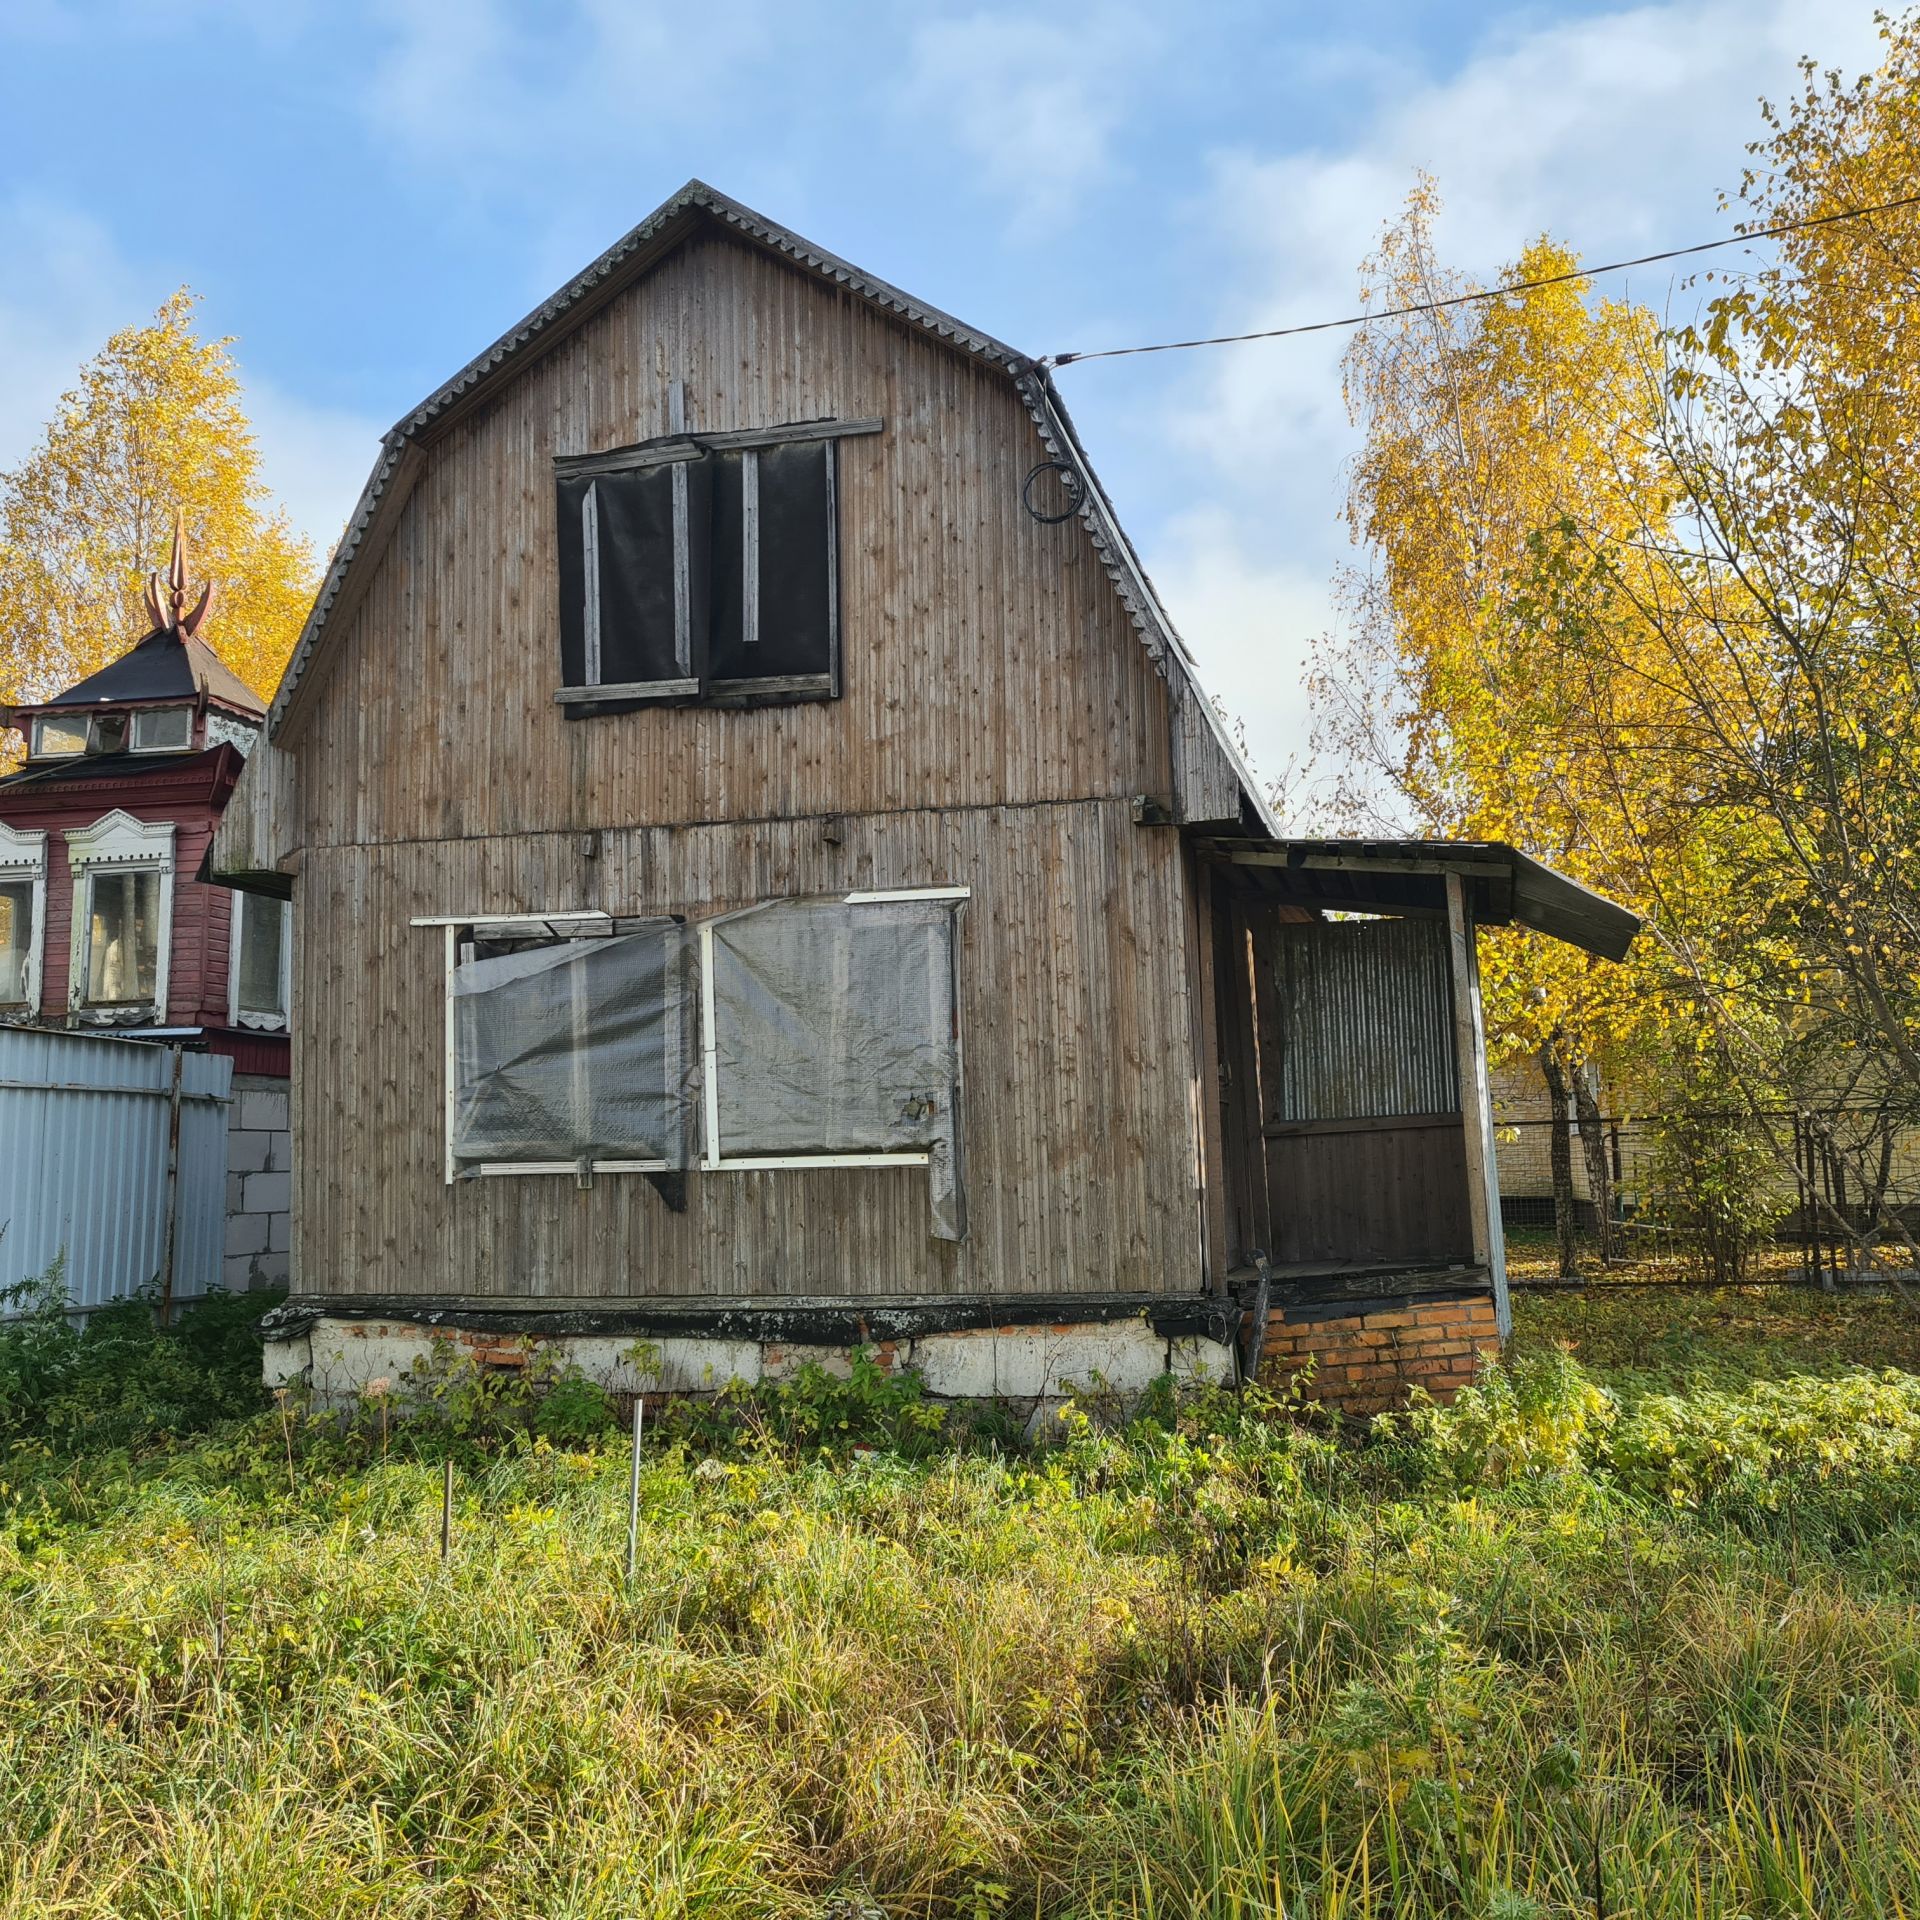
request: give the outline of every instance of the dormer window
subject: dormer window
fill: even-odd
[[[83,716],[68,718],[63,716],[43,715],[34,719],[32,733],[32,757],[37,758],[61,758],[79,756],[87,750],[89,734],[87,718]]]
[[[836,697],[840,687],[836,493],[838,440],[880,430],[879,421],[823,422],[748,432],[682,435],[612,452],[557,461],[562,687],[556,697],[572,715],[615,710],[641,703],[755,704]]]
[[[137,753],[180,752],[191,748],[193,711],[186,706],[137,710],[132,716],[131,750]]]

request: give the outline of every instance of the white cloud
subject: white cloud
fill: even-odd
[[[1014,202],[1020,221],[1039,228],[1056,225],[1088,189],[1103,183],[1114,167],[1113,149],[1136,82],[1158,38],[1131,12],[1108,5],[1077,13],[1070,28],[1038,20],[1030,13],[978,12],[960,19],[927,21],[913,35],[897,112],[920,130],[942,131],[969,160],[988,188]]]
[[[317,559],[324,562],[336,543],[372,468],[384,424],[345,410],[313,406],[267,381],[248,381],[246,399],[260,451],[262,475],[278,501],[284,505],[296,529],[311,538]]]
[[[1436,174],[1446,205],[1438,233],[1442,258],[1488,278],[1545,228],[1595,262],[1722,233],[1715,193],[1737,183],[1746,143],[1758,133],[1757,96],[1788,94],[1799,54],[1847,68],[1873,65],[1877,41],[1866,9],[1848,16],[1817,0],[1674,0],[1532,29],[1497,28],[1454,75],[1398,90],[1342,151],[1218,153],[1198,220],[1210,222],[1228,300],[1196,318],[1226,332],[1318,320],[1355,310],[1358,266],[1420,169]],[[1351,555],[1338,519],[1354,440],[1339,391],[1343,333],[1211,350],[1176,377],[1173,402],[1151,430],[1186,447],[1213,512],[1183,515],[1145,542],[1173,612],[1229,707],[1246,715],[1255,760],[1270,770],[1306,746],[1305,694],[1279,697],[1276,680],[1296,689],[1312,636],[1333,627],[1332,575]],[[1664,305],[1672,276],[1652,268],[1606,285]]]
[[[666,128],[713,127],[716,109],[738,114],[741,80],[751,68],[775,67],[804,23],[770,0],[706,0],[693,24],[685,9],[657,0],[567,0],[530,9],[507,0],[396,0],[370,29],[369,77],[360,102],[373,127],[434,158],[494,168],[570,154],[577,159],[625,160]]]
[[[80,366],[113,330],[149,313],[172,288],[146,286],[122,259],[104,227],[90,218],[39,199],[17,197],[0,204],[0,254],[16,265],[0,293],[0,362],[8,371],[0,386],[0,468],[17,464],[38,438],[61,395],[72,386]]]

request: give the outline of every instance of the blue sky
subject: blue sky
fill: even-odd
[[[97,0],[5,0],[0,18],[0,466],[20,457],[81,359],[184,281],[201,294],[208,329],[235,335],[271,481],[320,546],[329,546],[362,482],[379,432],[692,174],[830,248],[1031,353],[1282,324],[1351,310],[1358,262],[1420,167],[1439,177],[1448,257],[1487,276],[1544,228],[1602,260],[1724,232],[1715,195],[1736,183],[1760,94],[1785,95],[1801,53],[1850,70],[1873,63],[1872,5],[1840,0],[1672,0],[1648,5],[1340,5],[831,6],[799,0],[551,0]],[[1274,772],[1307,738],[1301,666],[1310,638],[1330,624],[1333,571],[1352,559],[1338,520],[1351,437],[1340,400],[1337,337],[1067,368],[1060,377],[1098,466],[1216,692],[1242,717],[1261,768]],[[1649,269],[1631,290],[1665,304],[1671,276]]]

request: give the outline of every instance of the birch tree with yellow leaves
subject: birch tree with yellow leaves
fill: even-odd
[[[1518,840],[1646,912],[1650,931],[1625,969],[1591,973],[1513,939],[1489,943],[1490,1017],[1507,1046],[1537,1049],[1552,1075],[1591,1051],[1636,1059],[1669,1099],[1738,1098],[1764,1129],[1797,1110],[1842,1153],[1865,1145],[1828,1116],[1862,1107],[1896,1125],[1920,1122],[1920,341],[1920,26],[1911,15],[1884,23],[1883,65],[1854,82],[1806,68],[1800,94],[1767,116],[1739,188],[1744,230],[1794,229],[1755,249],[1757,265],[1707,278],[1698,321],[1675,329],[1575,282],[1366,327],[1348,357],[1348,399],[1367,436],[1353,479],[1349,517],[1376,564],[1349,585],[1355,639],[1318,674],[1326,738],[1379,775],[1435,831]],[[1376,293],[1392,307],[1468,290],[1433,263],[1431,188],[1422,186],[1372,264]],[[1571,257],[1542,241],[1512,265],[1516,281],[1569,270]]]
[[[195,298],[183,288],[162,304],[149,323],[115,333],[61,400],[40,441],[14,470],[0,475],[0,603],[8,629],[0,655],[0,703],[43,698],[124,652],[149,629],[140,594],[148,571],[164,564],[177,508],[197,567],[219,584],[219,608],[202,637],[259,694],[271,696],[313,597],[314,554],[267,492],[228,339],[203,340],[195,328]]]

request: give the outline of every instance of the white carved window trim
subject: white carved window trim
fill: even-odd
[[[250,1030],[284,1033],[290,1025],[292,966],[292,918],[290,901],[236,890],[229,934],[228,1008],[231,1025]],[[280,955],[280,1012],[274,1014],[242,1010],[240,1003],[240,977],[244,918],[271,908],[280,912],[282,923]]]
[[[84,1023],[118,1025],[164,1018],[169,993],[175,824],[171,822],[143,822],[116,808],[88,827],[66,831],[67,857],[73,880],[68,999],[69,1016]],[[159,906],[156,933],[155,992],[151,1002],[91,1007],[87,1001],[92,879],[101,874],[155,871],[159,876]]]
[[[0,1002],[0,1019],[32,1018],[39,1012],[45,935],[46,893],[46,831],[16,830],[0,821],[0,881],[12,883],[28,882],[31,888],[29,906],[30,923],[23,982],[24,996],[18,1001]]]

